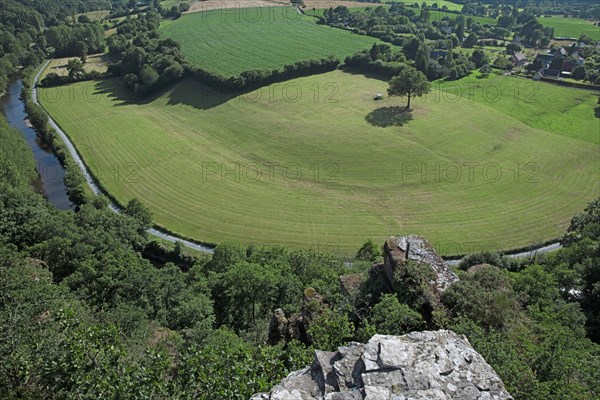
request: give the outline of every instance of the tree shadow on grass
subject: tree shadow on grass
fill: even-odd
[[[342,71],[351,75],[357,75],[364,76],[364,77],[378,80],[382,81],[387,82],[389,81],[389,77],[385,76],[385,75],[372,72],[362,71],[362,70],[349,67],[345,67]]]
[[[600,118],[600,106],[599,106],[594,109],[595,113],[595,117],[598,118]]]
[[[107,79],[102,79],[94,82],[93,93],[90,87],[83,89],[89,91],[88,95],[92,102],[99,95],[103,95],[107,97],[112,101],[114,106],[120,106],[134,104],[140,105],[149,103],[156,99],[157,95],[153,95],[144,97],[138,97],[136,96],[122,84],[118,78],[111,78]]]
[[[365,118],[368,123],[374,126],[381,127],[398,126],[402,126],[413,119],[411,112],[404,107],[396,106],[389,106],[387,107],[381,107],[370,112]]]
[[[167,105],[174,105],[183,104],[188,105],[197,109],[211,109],[239,96],[247,94],[240,92],[233,92],[202,84],[191,79],[185,79],[179,80],[168,85],[164,88],[158,90],[145,96],[137,96],[123,85],[119,79],[114,78],[112,79],[103,79],[95,82],[93,87],[86,88],[85,98],[89,98],[92,102],[96,96],[101,95],[107,96],[115,106],[132,105],[130,104],[140,105],[147,104],[166,94],[168,95]]]
[[[204,84],[194,80],[189,79],[176,86],[170,91],[167,104],[172,105],[182,104],[190,106],[197,109],[207,110],[218,106],[238,97],[247,95],[252,90],[242,91],[235,91],[227,90],[218,86],[212,86]],[[266,90],[261,89],[255,96],[248,95],[252,100],[257,101],[261,95],[265,95]],[[244,99],[240,97],[240,101]]]

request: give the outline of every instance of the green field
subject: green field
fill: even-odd
[[[489,25],[495,26],[497,24],[497,20],[494,18],[488,17],[474,16],[470,16],[466,18],[471,18],[476,22],[482,25],[488,24]]]
[[[55,73],[60,76],[67,76],[68,72],[66,66],[68,61],[78,57],[65,57],[63,58],[53,58],[40,76],[40,81],[44,79],[49,73]],[[96,54],[94,55],[88,55],[84,64],[84,68],[86,72],[96,71],[102,73],[106,72],[108,64],[107,54]]]
[[[110,14],[110,10],[97,10],[95,11],[91,11],[84,13],[77,14],[75,15],[75,19],[76,21],[79,16],[83,15],[87,16],[89,19],[93,21],[100,20],[106,17]]]
[[[542,25],[554,28],[554,36],[572,37],[579,38],[583,33],[591,37],[595,40],[600,40],[600,27],[594,26],[592,22],[586,20],[575,18],[564,18],[560,16],[555,16],[551,17],[541,17],[537,19]]]
[[[483,81],[472,78],[442,85],[424,99],[413,101],[414,119],[407,122],[400,112],[404,99],[373,100],[374,93],[385,93],[387,83],[362,76],[336,71],[265,87],[241,97],[217,94],[193,80],[184,81],[153,100],[138,103],[122,95],[127,92],[114,80],[78,83],[65,87],[41,89],[41,101],[73,140],[102,183],[122,204],[136,196],[149,206],[157,223],[185,236],[209,242],[236,241],[325,248],[348,255],[369,237],[379,243],[389,235],[415,233],[426,235],[443,254],[486,249],[514,248],[557,237],[564,232],[573,214],[599,193],[599,119],[593,117],[596,97],[593,93],[496,75]],[[465,85],[462,97],[455,97],[457,84]],[[514,98],[515,88],[520,88],[521,96]]]
[[[417,4],[420,6],[424,1],[428,6],[432,6],[434,4],[438,4],[440,11],[443,6],[447,6],[449,10],[461,11],[463,5],[444,0],[437,1],[435,0],[425,0],[421,1],[409,0],[386,0],[383,2],[388,3],[398,2],[407,3],[408,5]]]
[[[355,52],[370,47],[377,39],[357,35],[347,31],[316,24],[314,18],[301,15],[292,7],[268,7],[266,8],[248,8],[224,10],[214,10],[187,14],[176,20],[165,23],[161,28],[165,35],[178,41],[187,59],[194,65],[224,76],[233,76],[250,69],[271,69],[299,61],[326,57],[330,55],[342,58]]]
[[[374,9],[378,7],[381,7],[388,8],[389,10],[390,4],[373,4],[373,5],[362,7],[349,7],[348,9],[350,13],[362,12],[366,11],[368,9]],[[324,13],[328,8],[316,8],[313,10],[314,9],[309,9],[305,10],[306,15],[311,15],[316,16],[323,15]]]
[[[449,13],[439,10],[430,10],[431,21],[439,21],[446,17],[454,19],[460,14]],[[489,17],[471,16],[464,16],[467,18],[472,18],[476,22],[482,25],[487,24],[494,26],[497,22],[497,20],[493,18]]]
[[[168,10],[173,6],[179,5],[182,1],[183,0],[162,0],[160,3],[161,7]],[[188,4],[191,4],[193,2],[188,2]]]
[[[485,105],[498,111],[503,112],[521,121],[534,128],[592,143],[596,145],[600,144],[600,119],[594,117],[594,111],[598,97],[597,93],[576,89],[569,89],[556,85],[515,78],[509,78],[477,79],[477,72],[456,82],[437,81],[433,86],[443,88],[449,98],[453,98],[457,95],[467,96],[470,90],[482,95],[472,97],[474,101]]]

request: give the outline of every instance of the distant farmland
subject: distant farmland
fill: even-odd
[[[437,4],[439,9],[441,10],[443,6],[447,6],[448,10],[459,11],[462,9],[463,5],[443,0],[438,1],[436,0],[422,0],[418,1],[412,0],[384,0],[385,3],[390,3],[399,2],[404,3],[409,6],[416,4],[420,5],[424,3],[430,7],[434,4]],[[377,6],[376,2],[373,6]]]
[[[218,10],[187,14],[177,20],[167,23],[161,28],[164,34],[180,42],[186,57],[192,64],[217,74],[228,76],[233,76],[250,69],[272,69],[303,60],[322,58],[332,55],[341,58],[371,46],[377,39],[358,35],[351,32],[316,24],[315,18],[301,15],[293,7],[267,7]]]
[[[592,22],[586,20],[575,18],[566,18],[559,16],[552,17],[542,17],[537,19],[542,25],[554,28],[554,36],[578,37],[585,34],[591,37],[595,40],[600,40],[600,27],[594,26]]]

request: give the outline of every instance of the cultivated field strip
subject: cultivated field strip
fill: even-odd
[[[228,76],[237,75],[244,71],[255,69],[274,69],[299,61],[324,58],[331,55],[342,59],[356,52],[370,47],[377,39],[359,35],[344,30],[316,24],[315,18],[299,14],[293,7],[265,7],[261,8],[240,8],[228,10],[221,9],[187,14],[177,20],[161,25],[163,34],[179,42],[187,60],[196,66],[219,75]]]
[[[562,36],[579,38],[583,33],[595,40],[600,40],[600,27],[593,24],[593,22],[577,18],[565,18],[561,16],[554,16],[550,17],[541,17],[537,19],[542,25],[554,28],[554,36]]]

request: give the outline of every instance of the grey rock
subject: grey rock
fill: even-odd
[[[362,380],[362,376],[361,376],[365,369],[364,361],[362,360],[362,356],[365,346],[366,345],[354,342],[346,346],[338,348],[339,359],[334,364],[334,368],[338,385],[340,391],[356,390],[356,388],[363,386]]]
[[[451,331],[434,331],[414,332],[401,336],[374,335],[367,344],[352,343],[333,352],[315,351],[315,359],[311,367],[292,373],[267,394],[254,395],[251,400],[454,400],[511,400],[512,398],[495,372],[471,346],[466,338]]]
[[[334,369],[334,364],[340,357],[338,353],[334,352],[328,352],[316,350],[315,352],[313,366],[311,369],[311,373],[313,374],[313,378],[317,383],[322,393],[327,394],[334,392],[339,391],[338,381]]]
[[[429,265],[435,273],[435,282],[431,282],[439,292],[443,291],[453,283],[459,280],[457,276],[448,267],[446,263],[425,238],[417,235],[407,235],[409,236],[391,237],[384,243],[384,265],[386,274],[390,282],[393,282],[393,270],[408,260],[416,261],[423,264]]]
[[[275,344],[281,341],[287,342],[294,339],[306,344],[311,344],[311,340],[308,334],[308,328],[312,320],[322,314],[329,307],[323,296],[322,296],[313,288],[307,288],[304,292],[302,300],[302,306],[300,312],[287,317],[281,308],[274,310],[270,323],[267,342],[270,344]]]

